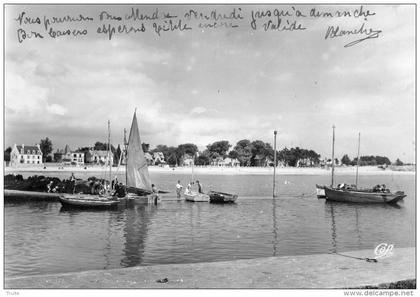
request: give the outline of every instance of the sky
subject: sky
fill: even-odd
[[[107,141],[107,121],[111,120],[111,143],[122,143],[124,128],[129,129],[133,114],[136,110],[142,142],[149,143],[152,148],[159,144],[174,146],[184,143],[196,143],[201,151],[209,144],[219,140],[228,140],[233,146],[241,139],[260,140],[273,144],[273,131],[277,129],[277,148],[297,147],[312,149],[324,157],[331,156],[332,126],[336,126],[335,155],[341,158],[344,153],[356,158],[358,133],[361,133],[360,155],[378,155],[409,162],[415,162],[415,7],[411,5],[363,5],[363,12],[369,10],[375,15],[356,17],[354,11],[361,6],[255,5],[235,5],[191,5],[88,5],[7,5],[5,16],[5,67],[4,130],[6,148],[14,143],[32,145],[47,137],[52,140],[54,151],[69,144],[72,149],[92,145],[97,141]],[[364,33],[325,38],[329,26],[357,31],[364,22],[364,29],[382,30],[378,38],[365,40],[350,47],[344,46],[352,41],[366,37]],[[213,9],[219,13],[240,15],[242,19],[217,19],[218,28],[200,28],[199,24],[215,22],[186,18],[185,13],[191,9],[209,15]],[[281,10],[292,12],[294,16],[281,18],[282,26],[297,20],[306,30],[264,30],[263,23],[270,21],[277,23],[276,13]],[[122,25],[140,27],[143,22],[146,32],[110,35],[97,32],[98,28]],[[180,21],[192,29],[155,32],[153,24],[164,25],[163,13],[171,13],[173,23]],[[349,11],[352,17],[310,17],[312,8],[322,12]],[[151,16],[157,11],[158,19],[146,21],[123,19],[133,10]],[[50,30],[87,30],[87,35],[49,37]],[[93,21],[52,23],[53,17],[76,16],[92,17]],[[123,20],[99,20],[103,11]],[[39,16],[41,24],[25,24],[28,15],[34,23]],[[253,14],[256,19],[257,29],[251,27]],[[45,31],[44,18],[52,21]],[[232,28],[223,27],[225,22],[237,26]],[[297,9],[307,17],[296,17]],[[34,37],[36,31],[45,38]],[[21,24],[18,17],[25,11]],[[23,29],[28,37],[23,40]]]

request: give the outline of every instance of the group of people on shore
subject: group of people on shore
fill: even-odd
[[[185,190],[185,194],[192,194],[193,192],[193,187],[196,185],[198,193],[203,194],[203,189],[202,185],[198,179],[196,182],[192,181],[188,183]],[[183,187],[180,181],[179,179],[176,185],[176,190],[177,198],[180,200]]]

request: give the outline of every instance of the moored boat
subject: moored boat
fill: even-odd
[[[403,191],[398,191],[394,193],[388,192],[376,192],[368,190],[346,189],[333,188],[329,187],[324,187],[327,201],[328,200],[340,202],[365,203],[396,203],[401,200],[406,196]]]
[[[209,202],[210,198],[209,195],[202,193],[192,192],[188,192],[190,193],[184,193],[184,196],[186,201],[195,202]]]
[[[210,203],[233,203],[237,200],[238,196],[239,195],[225,193],[221,192],[214,191],[210,191],[209,193]]]
[[[403,191],[399,191],[392,193],[387,189],[385,185],[378,185],[370,189],[364,189],[358,188],[358,174],[360,150],[360,134],[359,132],[358,143],[357,163],[356,172],[356,183],[353,185],[340,184],[336,187],[334,187],[334,161],[332,161],[332,174],[331,187],[324,186],[325,196],[326,200],[340,202],[363,203],[396,203],[406,197]],[[334,155],[335,126],[333,126],[333,135],[332,156],[331,160],[335,160]],[[319,185],[316,185],[318,194]]]
[[[107,196],[101,197],[96,195],[80,194],[62,194],[59,198],[60,202],[64,207],[79,208],[87,208],[106,209],[115,207],[119,204],[119,200],[115,197],[116,198],[111,198]]]
[[[78,183],[82,183],[85,181],[74,181],[73,194],[64,194],[60,195],[59,199],[61,203],[64,207],[89,208],[94,208],[101,209],[114,207],[118,205],[119,201],[117,197],[117,193],[112,189],[111,176],[112,172],[112,164],[109,163],[109,178],[108,185],[101,184],[98,189],[99,193],[95,194],[75,193],[76,185]],[[110,160],[111,151],[110,150],[110,123],[108,120],[108,160]]]

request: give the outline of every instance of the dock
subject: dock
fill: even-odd
[[[4,201],[7,202],[33,201],[49,201],[58,202],[60,194],[58,193],[37,192],[33,191],[26,191],[16,190],[4,189]]]
[[[253,288],[280,289],[299,289],[358,288],[378,286],[405,280],[414,280],[416,276],[415,271],[415,247],[409,248],[395,248],[391,256],[379,259],[375,262],[366,260],[374,257],[373,249],[339,253],[273,257],[219,262],[184,264],[174,264],[91,271],[22,277],[5,279],[5,289],[61,289],[65,288],[82,289],[93,288],[102,289],[121,288],[144,289],[148,288],[161,289],[177,289],[198,288],[202,289],[217,288],[249,289]]]

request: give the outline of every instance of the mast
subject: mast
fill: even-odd
[[[358,173],[359,163],[360,147],[360,133],[359,131],[358,144],[358,150],[357,161],[356,176],[356,188],[357,190],[358,180]]]
[[[125,184],[127,187],[127,167],[128,161],[127,163],[128,157],[128,150],[127,152],[128,143],[126,139],[126,132],[127,132],[125,128],[124,129],[124,154],[126,159],[125,162]]]
[[[192,168],[191,177],[191,182],[194,182],[194,158],[195,160],[194,156],[195,156],[193,153],[191,167]]]
[[[110,120],[108,120],[108,161],[110,169],[109,170],[109,186],[111,187],[112,177],[112,172],[111,155],[110,138]],[[109,189],[113,190],[111,188]]]
[[[331,188],[333,187],[334,183],[334,165],[335,161],[334,154],[335,136],[335,125],[333,125],[333,134],[332,151],[332,169],[331,184]]]
[[[274,165],[273,182],[273,199],[276,195],[275,194],[275,185],[276,179],[275,181],[276,175],[276,168],[277,162],[276,145],[276,141],[277,131],[274,131]]]

